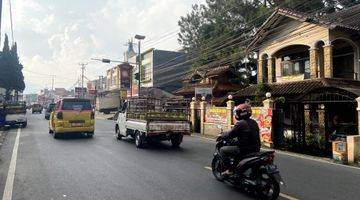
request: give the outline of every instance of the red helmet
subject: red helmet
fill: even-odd
[[[235,107],[233,111],[234,114],[236,119],[239,120],[243,119],[250,118],[252,114],[252,110],[250,105],[245,103],[243,104],[241,104]]]

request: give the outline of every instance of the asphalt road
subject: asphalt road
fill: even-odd
[[[95,136],[91,139],[77,136],[55,139],[48,133],[47,122],[42,115],[28,114],[28,127],[20,130],[15,176],[12,191],[12,199],[42,199],[97,199],[151,200],[186,199],[217,199],[253,199],[253,197],[243,193],[230,185],[216,181],[209,170],[204,167],[210,165],[214,148],[214,142],[205,139],[194,137],[185,137],[181,148],[173,149],[167,141],[144,149],[136,149],[132,140],[120,141],[116,140],[113,134],[113,121],[97,120]],[[360,194],[360,169],[341,166],[295,156],[278,153],[275,158],[287,185],[280,188],[283,195],[282,199],[290,198],[305,199],[356,199]],[[6,132],[6,139],[0,150],[0,198],[2,198],[9,169],[10,162],[17,133],[17,128]]]

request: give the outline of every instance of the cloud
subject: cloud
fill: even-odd
[[[175,33],[163,41],[162,37],[170,31],[174,32],[178,29],[177,20],[191,10],[191,4],[206,1],[204,0],[145,0],[141,1],[123,0],[95,0],[90,4],[85,1],[75,1],[70,5],[63,1],[52,1],[52,4],[39,0],[13,0],[13,10],[15,33],[15,37],[19,45],[20,58],[24,68],[24,72],[27,88],[25,92],[34,92],[43,87],[51,87],[51,77],[46,75],[56,74],[56,87],[69,87],[75,83],[80,70],[79,62],[85,62],[94,57],[101,58],[105,57],[122,61],[123,53],[126,49],[124,45],[134,34],[142,34],[146,36],[145,47],[150,48],[146,44],[156,44],[155,48],[173,50],[179,48]],[[105,75],[106,69],[112,66],[99,63],[89,63],[86,72],[86,76],[91,79],[101,75]],[[4,29],[9,31],[9,23],[5,20]],[[4,20],[8,15],[6,10],[3,14]]]

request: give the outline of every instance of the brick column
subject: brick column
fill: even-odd
[[[205,120],[206,108],[206,103],[207,105],[206,101],[202,100],[200,103],[200,122],[201,126],[200,126],[201,128],[200,133],[203,134],[204,134],[204,124]]]
[[[311,125],[310,110],[310,106],[309,104],[305,104],[304,107],[304,117],[305,133],[305,140],[307,144],[309,143],[308,138],[310,138],[312,134],[311,129]]]
[[[333,78],[333,68],[332,51],[332,45],[325,45],[323,46],[324,54],[324,77],[327,78]]]
[[[358,106],[357,105],[358,119],[358,135],[360,135],[360,97],[358,97],[359,98],[356,98],[357,104]]]
[[[314,48],[311,48],[310,50],[309,48],[310,65],[310,75],[311,79],[313,79],[317,78],[318,70],[319,66],[318,65],[319,53],[318,49]]]
[[[227,102],[227,108],[226,106],[227,112],[227,128],[230,129],[232,128],[230,127],[234,124],[233,117],[233,111],[235,104],[236,103],[232,100],[232,96],[230,94],[228,98],[229,100]]]
[[[266,60],[260,59],[258,61],[257,77],[258,84],[259,83],[263,83],[263,75],[264,77],[263,70],[263,63],[267,61]]]
[[[198,106],[195,97],[194,99],[193,97],[192,102],[190,102],[190,119],[192,130],[193,131],[194,131],[194,127],[196,119],[196,110],[195,110],[197,107]]]
[[[318,107],[317,111],[318,117],[319,133],[320,136],[324,139],[323,143],[319,144],[321,145],[320,148],[324,149],[326,148],[325,143],[326,143],[325,128],[325,105],[323,104],[319,104]]]
[[[275,69],[276,79],[281,77],[282,73],[281,66],[282,58],[280,57],[281,58],[276,58],[275,61]]]
[[[268,75],[267,73],[268,77],[268,83],[273,83],[273,66],[272,68],[273,64],[273,58],[271,57],[269,57],[267,61],[268,71]]]

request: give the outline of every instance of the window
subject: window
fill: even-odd
[[[150,81],[152,78],[152,73],[151,64],[149,63],[147,64],[146,64],[142,66],[141,79],[143,81]]]
[[[63,102],[62,109],[65,110],[91,110],[92,108],[91,104],[89,100],[64,100]]]
[[[305,74],[306,77],[308,72],[308,75],[310,75],[310,63],[308,58],[301,58],[290,60],[284,58],[285,61],[282,61],[281,65],[282,67],[282,76],[286,76],[297,75]]]
[[[291,75],[291,73],[292,63],[288,61],[284,61],[283,63],[282,61],[282,76],[287,76]]]

